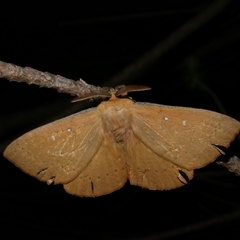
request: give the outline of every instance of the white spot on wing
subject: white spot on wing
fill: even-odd
[[[162,118],[166,121],[170,119],[167,117]]]
[[[188,121],[184,120],[182,122],[183,126],[186,126],[187,122]]]
[[[72,131],[71,128],[68,128],[67,131],[70,132]]]
[[[55,141],[55,136],[53,134],[51,137],[52,141]]]
[[[49,185],[53,183],[54,181],[54,179],[50,178],[51,179],[47,180],[47,184]]]

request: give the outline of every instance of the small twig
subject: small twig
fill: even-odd
[[[227,162],[220,161],[217,161],[217,164],[222,165],[220,166],[226,167],[229,171],[234,173],[238,176],[240,176],[240,159],[236,156],[231,157]]]
[[[24,82],[28,84],[35,84],[41,87],[51,88],[55,89],[59,92],[63,93],[67,93],[76,96],[82,96],[86,94],[86,93],[99,91],[102,88],[88,84],[81,79],[77,81],[72,80],[58,75],[54,75],[50,73],[46,72],[42,72],[29,67],[25,67],[23,68],[19,66],[13,64],[7,63],[0,61],[0,78],[5,78],[11,81]]]

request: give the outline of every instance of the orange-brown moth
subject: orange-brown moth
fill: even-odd
[[[190,108],[167,106],[147,103],[135,102],[127,98],[121,98],[131,91],[147,90],[149,87],[133,86],[122,87],[96,93],[91,93],[76,99],[74,101],[97,97],[108,98],[108,101],[102,101],[97,108],[92,108],[48,124],[28,132],[11,143],[4,152],[4,156],[26,173],[49,184],[63,184],[66,191],[71,194],[88,197],[99,196],[110,193],[120,188],[129,180],[131,184],[154,190],[163,190],[172,189],[183,185],[193,178],[193,171],[214,161],[222,152],[218,146],[227,147],[240,131],[240,122],[232,118],[222,114],[206,110]]]

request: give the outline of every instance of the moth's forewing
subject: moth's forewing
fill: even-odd
[[[228,147],[233,140],[240,131],[240,122],[232,118],[222,114],[206,110],[190,108],[176,107],[144,103],[135,103],[131,110],[132,114],[131,124],[134,134],[150,149],[159,156],[175,164],[180,167],[190,170],[200,168],[214,161],[220,154],[219,150],[214,145],[219,146]]]
[[[98,150],[101,145],[101,142],[103,138],[103,131],[101,125],[101,121],[95,107],[53,122],[33,130],[25,134],[14,141],[8,146],[4,152],[4,156],[22,170],[28,174],[38,179],[49,183],[54,182],[55,184],[62,183],[67,183],[71,181],[86,167]]]

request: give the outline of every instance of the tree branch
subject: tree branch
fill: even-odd
[[[141,75],[164,54],[193,32],[209,21],[223,10],[230,1],[231,0],[217,0],[186,23],[179,27],[178,29],[156,45],[151,50],[144,54],[137,60],[128,66],[108,81],[112,84],[116,86],[131,79],[136,78]],[[6,78],[11,81],[24,82],[31,84],[35,84],[41,87],[52,88],[57,89],[58,92],[66,93],[77,96],[83,96],[90,92],[99,92],[102,88],[87,84],[87,83],[81,79],[76,81],[58,75],[54,75],[44,71],[44,73],[28,67],[23,68],[13,64],[5,63],[0,61],[0,78]]]
[[[67,93],[76,96],[82,96],[90,92],[100,91],[101,88],[88,84],[83,80],[81,79],[77,81],[72,80],[59,75],[54,75],[50,73],[46,72],[42,72],[29,67],[25,67],[23,68],[19,66],[13,64],[7,63],[0,61],[0,78],[5,78],[11,81],[24,82],[28,84],[35,84],[41,87],[51,88],[55,89],[59,92],[63,93]]]

